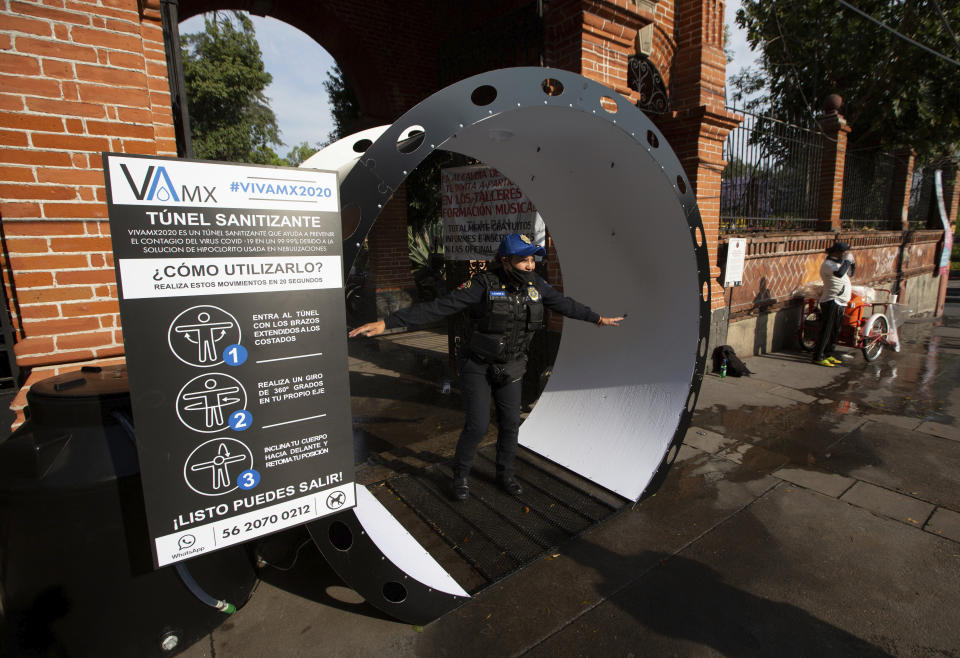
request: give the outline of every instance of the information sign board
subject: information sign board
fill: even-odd
[[[742,285],[744,267],[746,250],[746,238],[729,238],[727,246],[727,254],[724,272],[724,287],[734,287]]]
[[[444,256],[446,260],[494,260],[501,239],[510,232],[528,235],[536,245],[545,246],[545,224],[532,203],[518,186],[495,169],[485,165],[446,168],[441,171],[442,210],[444,235]]]
[[[349,508],[355,504],[353,455],[343,291],[338,181],[335,172],[226,164],[104,153],[104,165],[123,334],[147,516],[157,567],[173,563]]]

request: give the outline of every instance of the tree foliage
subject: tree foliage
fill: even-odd
[[[204,20],[204,31],[183,36],[182,54],[194,152],[197,158],[264,164],[284,164],[273,149],[281,143],[276,117],[264,92],[273,77],[265,70],[252,21],[241,12],[215,12]]]
[[[356,95],[344,79],[341,69],[336,65],[327,72],[327,79],[323,84],[328,96],[334,127],[328,136],[329,144],[349,135],[352,131],[353,125],[360,116],[360,110]]]
[[[760,50],[759,64],[734,78],[735,101],[746,101],[746,109],[781,117],[811,116],[820,112],[824,100],[829,94],[838,93],[844,100],[841,111],[851,126],[850,148],[891,148],[913,146],[924,159],[956,154],[960,144],[960,68],[907,42],[832,0],[806,0],[802,3],[779,0],[744,0],[735,20],[746,31],[751,50]],[[960,29],[960,3],[937,0],[857,0],[855,6],[905,35],[953,59],[960,60],[960,46],[952,35]]]
[[[293,167],[297,167],[318,151],[319,147],[311,145],[304,141],[294,147],[289,151],[284,159],[284,164]]]

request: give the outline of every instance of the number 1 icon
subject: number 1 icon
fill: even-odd
[[[247,360],[248,354],[246,348],[238,344],[233,344],[226,348],[223,353],[223,359],[226,364],[232,366],[238,366],[242,364]]]

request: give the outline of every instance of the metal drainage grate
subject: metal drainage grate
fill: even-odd
[[[495,480],[494,445],[482,447],[475,459],[470,481],[470,497],[464,502],[453,501],[450,496],[451,468],[445,465],[434,465],[414,474],[401,474],[387,480],[386,485],[486,581],[478,590],[529,564],[547,551],[611,515],[627,501],[616,504],[616,498],[608,496],[603,500],[590,494],[591,484],[582,480],[582,487],[576,486],[576,478],[567,473],[562,479],[536,463],[539,458],[521,449],[516,462],[517,478],[525,490],[519,497],[512,497],[499,488]]]

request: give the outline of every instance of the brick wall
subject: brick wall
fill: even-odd
[[[100,151],[176,155],[159,12],[140,13],[136,0],[5,0],[0,3],[0,209],[5,247],[6,282],[18,341],[15,347],[19,365],[35,367],[29,381],[93,360],[115,357],[123,353],[100,157]]]
[[[936,269],[934,259],[942,231],[920,231],[909,233],[885,231],[879,232],[836,234],[831,232],[749,237],[743,277],[743,285],[728,289],[731,322],[759,313],[778,310],[794,303],[794,292],[807,282],[820,282],[819,269],[825,257],[825,249],[838,238],[850,244],[857,265],[853,283],[857,285],[879,285],[889,287],[896,280],[898,271],[903,279],[933,274]],[[908,287],[900,302],[911,304]],[[730,236],[726,236],[722,239],[725,245]]]
[[[368,237],[370,252],[368,271],[374,280],[377,290],[390,290],[412,288],[413,283],[408,245],[406,206],[407,200],[405,187],[401,186],[392,196],[381,212]]]

